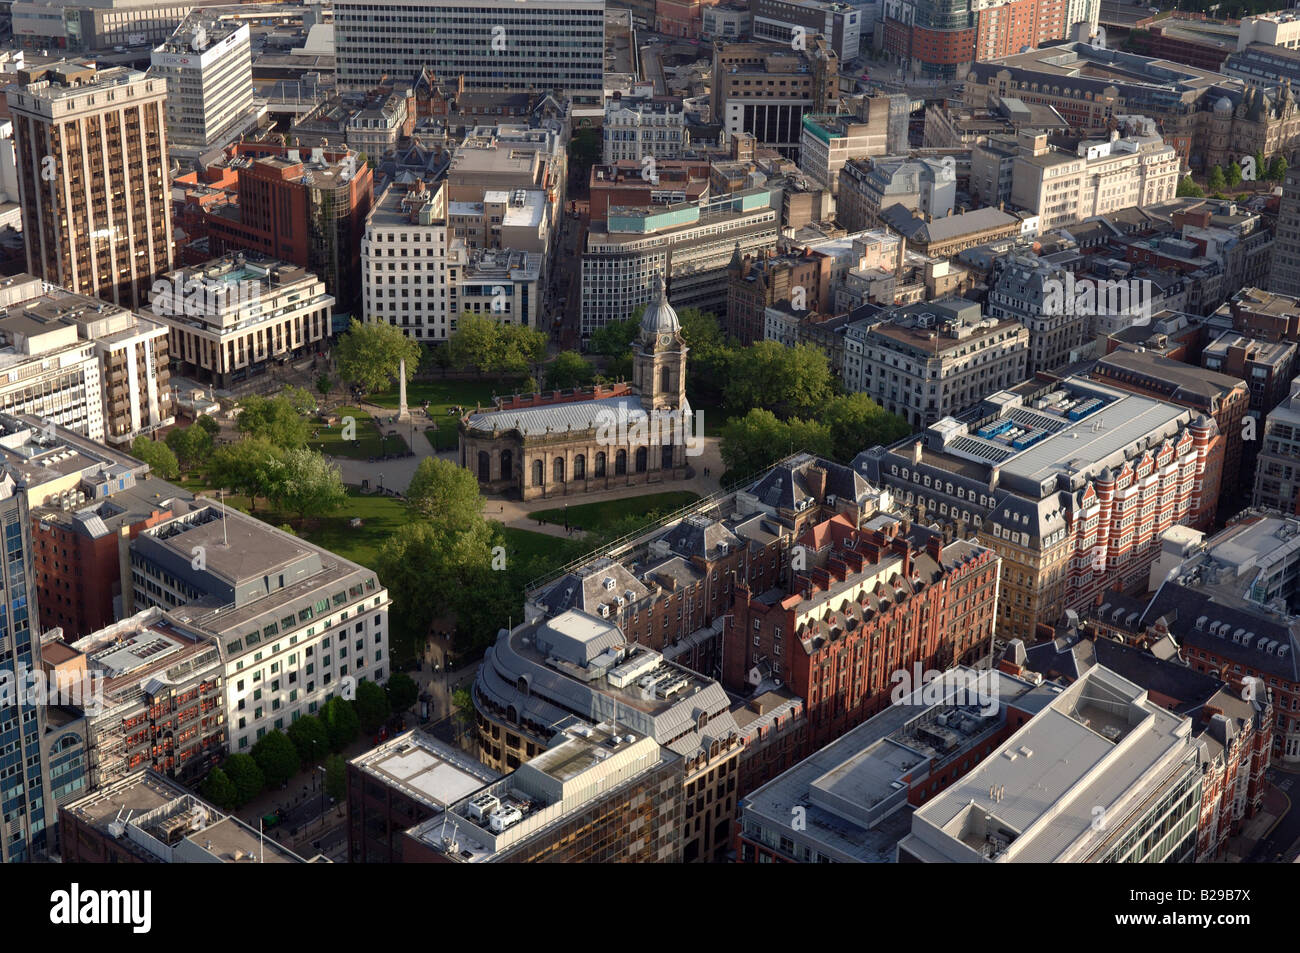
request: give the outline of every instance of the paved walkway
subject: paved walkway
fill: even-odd
[[[1224,858],[1224,863],[1237,863],[1246,862],[1255,851],[1260,842],[1264,841],[1291,810],[1292,804],[1285,792],[1270,783],[1266,788],[1262,800],[1261,812],[1243,824],[1240,834],[1230,838]]]

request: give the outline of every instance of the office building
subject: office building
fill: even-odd
[[[88,787],[93,790],[108,786],[144,768],[186,783],[198,783],[222,758],[225,748],[225,716],[221,653],[215,641],[175,625],[155,606],[74,641],[46,641],[42,651],[45,666],[62,676],[95,679],[102,694],[91,703],[83,699],[89,755]]]
[[[956,197],[956,169],[938,159],[909,159],[895,156],[872,160],[849,160],[840,170],[837,209],[837,221],[851,233],[881,225],[881,212],[896,205],[937,220],[952,215]]]
[[[1086,23],[1089,37],[1098,25],[1099,0],[1016,0],[972,5],[953,0],[931,3],[914,0],[884,0],[877,31],[882,31],[883,50],[909,74],[932,79],[952,79],[973,63],[985,61],[1070,37],[1073,24]]]
[[[656,159],[677,159],[689,148],[689,134],[686,129],[684,106],[680,100],[668,98],[628,97],[617,97],[606,103],[602,130],[604,163],[608,164],[623,161],[636,162],[639,168],[644,156],[652,156]]]
[[[84,732],[79,725],[51,717],[52,708],[31,702],[22,692],[6,692],[0,703],[0,737],[4,737],[10,761],[2,799],[9,818],[0,847],[0,862],[21,862],[39,858],[55,847],[51,830],[57,822],[58,802],[86,787]],[[36,584],[27,498],[8,467],[0,476],[0,522],[4,526],[6,558],[0,573],[4,586],[3,607],[6,614],[0,624],[3,631],[7,669],[39,673],[42,669],[41,643],[35,603]],[[56,765],[61,773],[57,781],[51,771]]]
[[[794,538],[789,582],[760,592],[739,581],[736,601],[723,626],[723,682],[732,692],[759,685],[767,678],[783,681],[806,702],[810,744],[815,750],[889,705],[895,687],[892,672],[949,668],[953,664],[972,662],[991,650],[997,618],[999,557],[973,540],[958,539],[946,545],[942,535],[887,516],[879,518],[870,529],[857,527],[841,514],[807,528]]]
[[[1135,623],[1135,629],[1153,639],[1172,638],[1193,670],[1218,675],[1242,698],[1249,683],[1255,696],[1269,698],[1276,714],[1272,736],[1272,758],[1288,767],[1300,760],[1300,717],[1296,716],[1300,687],[1296,658],[1300,642],[1300,620],[1294,610],[1300,576],[1300,521],[1295,517],[1266,512],[1249,512],[1210,539],[1176,547],[1170,540],[1171,559],[1162,561],[1160,577],[1152,580],[1158,590]]]
[[[992,97],[987,106],[978,108],[935,107],[925,110],[923,147],[942,149],[971,148],[995,136],[1008,136],[1014,139],[1021,129],[1032,129],[1054,135],[1069,132],[1069,124],[1050,106],[1032,105],[1013,97]]]
[[[998,671],[979,671],[959,666],[949,669],[927,686],[906,686],[896,702],[740,800],[737,835],[737,861],[744,863],[894,863],[898,842],[910,833],[912,811],[949,786],[1011,734],[1049,689],[1035,687],[1034,677],[1022,678]]]
[[[728,291],[728,268],[738,243],[742,254],[761,255],[776,246],[779,210],[773,206],[773,193],[769,187],[756,187],[695,202],[682,199],[633,207],[610,206],[604,221],[592,220],[582,261],[582,331],[584,338],[609,322],[623,320],[651,300],[652,276],[664,275],[675,307],[694,307],[720,314],[725,308]]]
[[[151,59],[153,73],[163,78],[167,85],[167,129],[169,145],[173,152],[196,157],[207,150],[223,145],[254,124],[257,118],[253,103],[252,61],[249,26],[239,21],[226,21],[203,15],[201,11],[186,18],[169,40],[154,50]]]
[[[77,52],[108,51],[117,46],[139,47],[145,44],[164,42],[198,3],[194,0],[86,0],[80,3],[70,4],[54,0],[17,0],[12,4],[13,32],[29,49],[33,46]]]
[[[1250,408],[1248,384],[1238,375],[1202,369],[1143,350],[1123,347],[1101,357],[1087,374],[1094,379],[1104,381],[1118,388],[1183,406],[1213,418],[1226,442],[1220,493],[1227,497],[1249,481],[1243,471],[1243,420]]]
[[[822,35],[810,35],[803,50],[795,50],[788,44],[714,42],[713,54],[712,117],[732,135],[743,132],[753,135],[759,148],[775,148],[789,158],[797,157],[802,131],[802,118],[805,113],[833,113],[837,111],[839,58]]]
[[[1249,411],[1257,423],[1287,397],[1297,370],[1297,345],[1290,341],[1255,340],[1235,331],[1225,331],[1207,342],[1201,351],[1201,366],[1208,370],[1240,379],[1245,382],[1249,393]]]
[[[896,501],[927,521],[974,529],[975,537],[1002,557],[998,635],[1032,639],[1036,623],[1090,603],[1098,591],[1146,584],[1147,572],[1159,551],[1161,533],[1174,525],[1211,526],[1218,500],[1224,441],[1212,419],[1183,408],[1096,382],[1072,377],[1047,387],[1032,383],[990,395],[971,424],[947,418],[889,448],[876,447],[859,454],[854,465],[866,480],[891,491]]]
[[[329,153],[316,149],[305,159],[294,149],[287,155],[270,155],[252,160],[238,170],[237,202],[217,206],[206,216],[210,254],[214,257],[245,252],[304,268],[324,283],[325,293],[334,299],[336,326],[340,323],[346,328],[346,316],[354,314],[362,301],[361,245],[367,216],[373,199],[374,170],[351,153]]]
[[[98,71],[93,64],[66,61],[20,72],[6,96],[14,125],[28,272],[51,284],[129,308],[143,306],[154,278],[172,267],[171,203],[166,128],[167,86],[163,79],[121,66]]]
[[[177,367],[186,375],[222,388],[265,372],[272,363],[313,353],[331,333],[331,313],[335,301],[319,278],[302,267],[251,253],[231,253],[198,266],[178,269],[162,277],[155,287],[150,307],[155,319],[169,328],[170,354]]]
[[[61,629],[65,640],[71,642],[109,627],[124,614],[123,607],[130,601],[129,542],[141,531],[177,514],[179,505],[192,499],[191,493],[155,479],[146,479],[147,466],[121,454],[111,454],[59,430],[55,440],[42,448],[43,431],[29,424],[26,442],[14,448],[27,457],[29,497],[33,527],[33,552],[39,580],[38,601],[42,630]],[[8,437],[16,441],[17,426]]]
[[[1129,207],[1144,207],[1174,199],[1183,166],[1174,148],[1166,144],[1149,119],[1139,123],[1145,130],[1144,134],[1122,137],[1116,131],[1108,141],[1081,141],[1074,155],[1048,147],[1046,133],[1021,132],[1021,154],[1013,163],[1012,205],[1038,214],[1040,233]]]
[[[857,59],[861,48],[862,28],[862,13],[857,7],[848,3],[828,2],[821,0],[754,0],[752,7],[752,35],[755,41],[776,42],[788,47],[819,34],[825,37],[830,46],[841,61]]]
[[[986,308],[990,316],[998,319],[1013,318],[1024,324],[1030,332],[1027,374],[1032,375],[1041,371],[1049,371],[1079,358],[1092,330],[1090,308],[1048,308],[1049,299],[1060,298],[1067,279],[1065,269],[1042,257],[1027,255],[1013,255],[1002,263],[1000,272],[991,283]]]
[[[1199,746],[1189,734],[1187,717],[1164,709],[1142,688],[1099,665],[1065,689],[1041,699],[1025,723],[971,770],[912,814],[910,833],[898,843],[898,862],[921,863],[1183,863],[1195,860],[1202,793]]]
[[[341,0],[334,5],[335,50],[339,89],[361,93],[381,85],[386,77],[413,77],[426,66],[441,78],[453,80],[463,77],[465,91],[507,93],[537,91],[558,92],[583,105],[602,104],[605,48],[605,0],[531,0],[526,5],[510,0],[486,0],[471,10],[452,0],[384,0],[380,3]]]
[[[959,298],[910,305],[850,324],[845,332],[845,358],[841,376],[847,391],[865,393],[887,410],[903,417],[918,430],[929,426],[941,418],[955,416],[982,401],[987,394],[1016,385],[1025,378],[1029,347],[1029,332],[1017,319],[983,318],[979,305]]]
[[[409,862],[494,863],[606,863],[619,862],[672,863],[683,861],[681,826],[687,808],[680,780],[683,759],[662,747],[652,738],[627,731],[613,719],[590,727],[576,722],[558,735],[550,747],[502,778],[406,833],[402,856]]]
[[[407,829],[431,818],[442,819],[442,815],[468,796],[502,777],[476,761],[458,748],[437,739],[428,732],[417,730],[403,733],[347,762],[349,863],[401,863],[407,860],[403,855]]]
[[[185,788],[153,771],[141,770],[60,808],[61,859],[66,863],[211,863],[248,864],[309,862],[255,828],[207,803]]]
[[[833,305],[831,287],[832,257],[806,248],[782,255],[755,258],[736,253],[728,267],[728,287],[726,313],[722,326],[725,334],[747,345],[766,339],[765,316],[767,309],[783,301],[789,302],[796,313],[828,311]]]
[[[1128,115],[1144,116],[1158,123],[1163,140],[1174,148],[1185,167],[1207,170],[1214,165],[1225,165],[1261,151],[1266,157],[1292,151],[1300,140],[1300,110],[1292,93],[1284,87],[1252,88],[1245,81],[1213,71],[1115,49],[1100,49],[1086,42],[1066,43],[975,62],[965,80],[963,98],[968,106],[986,106],[993,97],[1016,97],[1028,104],[1050,105],[1074,127],[1099,133],[1109,130],[1110,118]]]
[[[1271,509],[1286,513],[1300,514],[1300,384],[1293,382],[1290,397],[1268,413],[1262,429],[1260,447],[1256,462],[1255,482],[1252,502],[1255,507]]]
[[[798,167],[819,187],[838,194],[840,171],[848,160],[888,155],[889,140],[888,129],[889,100],[885,97],[873,97],[867,101],[875,107],[869,121],[863,122],[853,115],[830,115],[804,114]]]
[[[906,242],[908,248],[928,258],[937,259],[954,257],[967,249],[1020,235],[1025,227],[1022,219],[995,208],[981,208],[937,218],[919,214],[899,204],[884,209],[877,217],[879,223],[899,234]]]
[[[382,684],[388,677],[388,594],[373,572],[249,516],[203,499],[177,504],[178,514],[141,531],[130,544],[131,591],[124,614],[158,606],[173,610],[168,616],[176,625],[219,644],[223,666],[226,730],[230,751],[246,753],[269,730],[283,730],[298,717],[316,713],[325,702],[364,679]]]

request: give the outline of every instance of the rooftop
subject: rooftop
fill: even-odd
[[[461,750],[438,740],[426,732],[415,730],[399,735],[352,760],[353,766],[435,810],[441,811],[482,787],[499,779],[501,775],[469,757]]]

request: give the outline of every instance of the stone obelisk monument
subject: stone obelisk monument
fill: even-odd
[[[404,421],[410,418],[407,401],[406,363],[404,359],[400,360],[399,379],[399,410],[398,419]]]

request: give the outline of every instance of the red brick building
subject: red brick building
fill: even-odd
[[[727,617],[723,637],[723,685],[736,692],[770,677],[784,680],[791,691],[806,700],[810,749],[818,748],[888,706],[894,685],[890,676],[920,663],[923,669],[947,669],[951,664],[974,659],[989,648],[994,627],[999,559],[990,549],[964,540],[945,545],[939,535],[900,522],[864,532],[841,514],[803,530],[791,552],[792,584],[761,591],[740,584],[732,614]]]
[[[765,340],[765,309],[783,301],[790,301],[807,314],[832,310],[830,288],[832,260],[828,255],[807,249],[797,253],[763,259],[740,255],[738,246],[728,269],[728,305],[723,330],[746,345]],[[795,300],[796,288],[802,288],[802,302]]]

